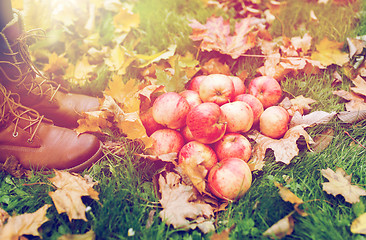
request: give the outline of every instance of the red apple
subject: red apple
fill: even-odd
[[[204,166],[207,170],[209,170],[218,162],[216,154],[211,147],[205,144],[201,143],[197,141],[191,141],[186,144],[182,147],[180,152],[179,154],[178,163],[181,164],[184,162],[190,164],[196,165],[200,165]]]
[[[214,144],[213,148],[216,153],[219,160],[219,161],[224,159],[233,157],[242,159],[246,162],[248,162],[251,156],[251,152],[252,150],[251,145],[247,138],[244,136],[238,133],[226,133],[218,142],[214,143]]]
[[[199,141],[203,143],[208,144],[213,143],[219,140],[225,134],[226,128],[227,122],[226,124],[226,119],[221,110],[219,106],[215,103],[207,102],[208,103],[203,103],[191,109],[187,116],[187,125],[193,136],[195,140]]]
[[[266,109],[265,109],[260,118],[260,122],[259,127],[262,134],[267,136],[271,138],[279,138],[281,137],[287,132],[290,119],[290,117],[288,113],[283,107],[277,106],[272,106]]]
[[[189,142],[194,140],[194,138],[190,130],[189,130],[188,126],[186,126],[182,129],[180,130],[182,131],[180,131],[185,141],[185,142]]]
[[[246,132],[250,130],[253,124],[253,113],[250,106],[246,103],[241,101],[233,101],[235,102],[227,103],[225,104],[220,107],[227,120],[227,127],[226,131],[229,132]]]
[[[186,99],[190,107],[191,108],[192,108],[202,103],[202,100],[201,100],[199,95],[198,92],[191,90],[185,90],[179,93],[179,94]]]
[[[208,186],[212,194],[222,199],[231,200],[237,200],[246,193],[249,189],[251,185],[252,181],[252,175],[249,167],[247,163],[241,159],[237,158],[227,158],[222,160],[210,169],[208,176]]]
[[[249,93],[259,99],[263,105],[264,109],[265,108],[275,105],[280,101],[282,94],[281,86],[280,85],[277,80],[272,77],[268,76],[261,76],[256,78],[255,78],[250,82],[248,87]]]
[[[147,135],[149,136],[154,132],[157,130],[162,129],[165,127],[155,121],[152,115],[152,108],[149,108],[149,109],[145,111],[140,113],[140,119],[142,123],[145,128]]]
[[[184,140],[182,136],[178,131],[171,129],[161,129],[156,131],[150,136],[153,140],[153,144],[151,148],[149,148],[149,154],[157,156],[174,152],[178,154],[184,144]]]
[[[234,91],[233,98],[234,98],[239,95],[242,94],[244,94],[246,92],[246,88],[243,81],[238,77],[234,76],[230,76],[228,77],[232,80],[234,87]]]
[[[186,122],[186,116],[189,112],[190,108],[189,104],[186,99],[175,92],[169,92],[161,95],[157,98],[153,104],[152,114],[155,121],[160,124],[172,129],[177,129],[185,126]]]
[[[199,75],[201,76],[197,76],[193,78],[189,81],[187,89],[190,90],[197,91],[198,93],[199,89],[199,86],[201,82],[206,76],[207,75]]]
[[[253,124],[255,124],[259,122],[259,119],[264,110],[262,103],[257,98],[250,94],[240,94],[234,98],[234,101],[241,101],[245,102],[251,107],[253,114],[253,119],[254,117]]]
[[[228,102],[233,98],[234,91],[234,85],[232,81],[228,76],[221,74],[211,74],[207,76],[201,81],[199,88],[199,93],[200,97],[203,102],[212,102],[217,104],[220,105],[224,104]]]

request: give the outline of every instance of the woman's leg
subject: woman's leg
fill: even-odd
[[[12,20],[13,16],[13,13],[11,4],[11,0],[0,0],[0,31],[5,27],[7,23],[8,23]]]

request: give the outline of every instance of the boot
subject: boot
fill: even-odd
[[[88,134],[78,134],[73,130],[56,126],[50,123],[36,111],[24,106],[19,103],[19,95],[8,91],[0,83],[0,162],[4,162],[8,157],[12,156],[16,157],[24,168],[37,170],[46,169],[57,169],[78,172],[83,170],[89,167],[101,157],[101,143],[94,135]]]
[[[21,97],[21,103],[37,111],[53,121],[55,125],[72,128],[77,127],[77,120],[81,118],[81,112],[97,110],[99,106],[99,100],[94,97],[78,94],[73,94],[69,93],[58,84],[45,78],[37,69],[32,62],[30,58],[26,42],[27,34],[23,32],[23,24],[20,13],[14,10],[14,18],[5,27],[0,34],[0,83],[4,85],[7,89],[14,93],[18,93]]]

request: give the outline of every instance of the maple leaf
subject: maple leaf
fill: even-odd
[[[90,65],[88,61],[88,58],[85,54],[75,65],[71,64],[70,63],[68,67],[66,70],[65,77],[72,83],[79,85],[83,85],[93,76],[96,66],[97,65]]]
[[[182,173],[187,176],[188,176],[191,182],[196,189],[202,194],[202,193],[206,193],[206,177],[208,173],[208,171],[205,166],[201,165],[202,164],[204,160],[201,156],[197,156],[192,158],[192,161],[184,161],[178,166],[182,169]]]
[[[204,75],[217,74],[231,75],[230,67],[225,63],[221,63],[220,60],[220,58],[211,58],[210,60],[205,63],[202,67],[202,71]]]
[[[365,96],[366,96],[366,83],[364,79],[360,76],[355,77],[357,78],[351,79],[353,83],[356,87],[351,87],[351,90],[357,94],[359,94]]]
[[[360,196],[366,196],[366,190],[359,187],[355,185],[351,184],[352,175],[347,175],[345,171],[341,168],[337,168],[335,173],[332,169],[328,168],[321,170],[322,175],[330,181],[328,182],[322,183],[323,187],[323,190],[330,194],[334,196],[341,195],[345,198],[345,201],[353,204],[360,201]]]
[[[269,237],[273,239],[280,239],[286,236],[287,235],[291,235],[293,231],[294,227],[294,220],[292,216],[293,212],[291,212],[291,213],[287,215],[274,224],[261,235]]]
[[[200,46],[201,51],[210,51],[214,50],[224,54],[230,55],[234,59],[236,59],[246,52],[248,50],[252,48],[256,45],[256,33],[252,30],[258,27],[266,21],[263,19],[253,18],[249,17],[241,19],[241,21],[235,23],[235,30],[233,35],[230,35],[230,24],[228,20],[224,21],[223,17],[213,17],[208,18],[206,24],[204,25],[200,23],[196,20],[191,20],[191,23],[189,25],[193,31],[190,37],[193,41],[201,41]]]
[[[78,119],[78,126],[75,130],[76,132],[80,134],[86,132],[91,132],[100,133],[104,132],[101,130],[106,129],[112,127],[113,124],[109,121],[108,122],[109,115],[107,112],[103,111],[94,111],[90,112],[83,112],[82,114],[82,118]]]
[[[363,213],[355,219],[353,221],[350,229],[352,233],[357,234],[366,234],[366,213]]]
[[[35,212],[33,213],[26,213],[21,215],[13,216],[9,217],[6,224],[0,227],[0,239],[13,240],[17,240],[20,236],[25,235],[40,236],[38,229],[42,224],[48,221],[48,219],[46,216],[47,211],[51,204],[46,204]]]
[[[137,67],[142,68],[146,67],[149,65],[153,63],[158,62],[161,60],[165,59],[166,60],[174,56],[176,49],[177,46],[176,45],[172,45],[167,48],[167,49],[155,54],[151,55],[135,54],[135,57],[139,59],[141,63],[142,64]]]
[[[305,115],[301,115],[301,113],[299,112],[295,112],[295,113],[291,120],[289,125],[290,127],[291,128],[295,126],[301,125],[305,127],[309,127],[321,124],[325,124],[329,122],[337,113],[335,112],[330,112],[330,113],[323,111],[315,111]]]
[[[316,60],[322,63],[323,65],[328,66],[332,64],[336,64],[337,65],[342,66],[349,61],[349,58],[347,53],[343,52],[340,50],[343,46],[343,42],[337,42],[328,40],[326,37],[318,43],[316,46],[316,51],[312,53],[311,58],[312,60]]]
[[[163,209],[159,214],[162,220],[168,225],[173,225],[174,228],[193,229],[197,227],[205,233],[215,230],[213,223],[209,218],[213,216],[213,208],[208,204],[199,202],[196,197],[194,192],[193,187],[180,183],[181,177],[177,174],[169,171],[164,178],[161,174],[158,179],[161,196],[160,202]]]
[[[111,51],[110,56],[104,59],[105,64],[108,66],[110,71],[117,71],[118,76],[119,75],[124,75],[126,72],[127,67],[130,66],[131,63],[136,60],[136,57],[129,54],[128,53],[127,49],[122,46],[118,45],[116,45]]]
[[[119,12],[113,17],[113,23],[117,32],[129,32],[131,28],[135,28],[139,26],[140,20],[139,14],[137,14],[133,13],[130,9],[123,7],[124,8],[119,8]]]
[[[68,216],[70,221],[73,219],[81,219],[87,221],[86,214],[85,216],[86,207],[80,198],[83,196],[89,196],[95,200],[99,200],[99,193],[92,188],[98,183],[96,182],[91,182],[77,174],[67,172],[63,171],[54,170],[55,174],[55,177],[49,179],[52,184],[56,187],[56,191],[52,192],[49,192],[49,195],[52,199],[59,214],[65,212]]]
[[[248,163],[252,171],[255,170],[261,170],[264,165],[264,161],[265,155],[267,149],[271,149],[274,151],[275,161],[278,162],[282,162],[288,165],[294,157],[298,155],[299,151],[296,143],[300,136],[304,137],[307,143],[312,144],[313,142],[312,138],[308,134],[300,124],[288,130],[282,139],[273,139],[265,136],[256,131],[252,134],[248,135],[248,137],[256,141],[256,143],[253,148],[252,156]]]
[[[6,211],[1,208],[0,209],[0,230],[1,228],[4,224],[5,222],[10,216]]]
[[[64,57],[64,54],[60,55],[60,56],[53,52],[49,57],[49,63],[44,65],[43,71],[44,71],[48,73],[60,74],[64,72],[64,71],[67,67],[69,63],[68,64],[68,59]]]
[[[305,113],[303,112],[307,112],[312,109],[310,105],[311,104],[316,102],[316,101],[310,98],[306,98],[302,95],[300,95],[290,100],[288,97],[284,98],[281,103],[278,104],[283,107],[289,112],[290,116],[293,116],[297,110],[302,115]]]

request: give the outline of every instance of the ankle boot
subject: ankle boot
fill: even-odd
[[[15,10],[13,19],[5,27],[0,33],[0,83],[13,93],[18,93],[21,97],[20,101],[24,105],[36,110],[41,114],[52,120],[55,125],[72,128],[77,127],[77,120],[81,118],[81,113],[89,111],[97,110],[99,106],[99,100],[94,97],[78,94],[69,93],[58,84],[45,78],[35,66],[30,59],[28,48],[26,43],[27,35],[23,30],[23,23],[20,13]]]
[[[24,106],[19,103],[19,95],[8,91],[0,83],[0,162],[4,162],[8,157],[12,156],[16,157],[24,168],[37,170],[46,169],[59,169],[79,172],[89,167],[101,157],[101,143],[94,135],[88,134],[78,134],[71,129],[59,127],[47,122],[47,120],[36,111]]]

